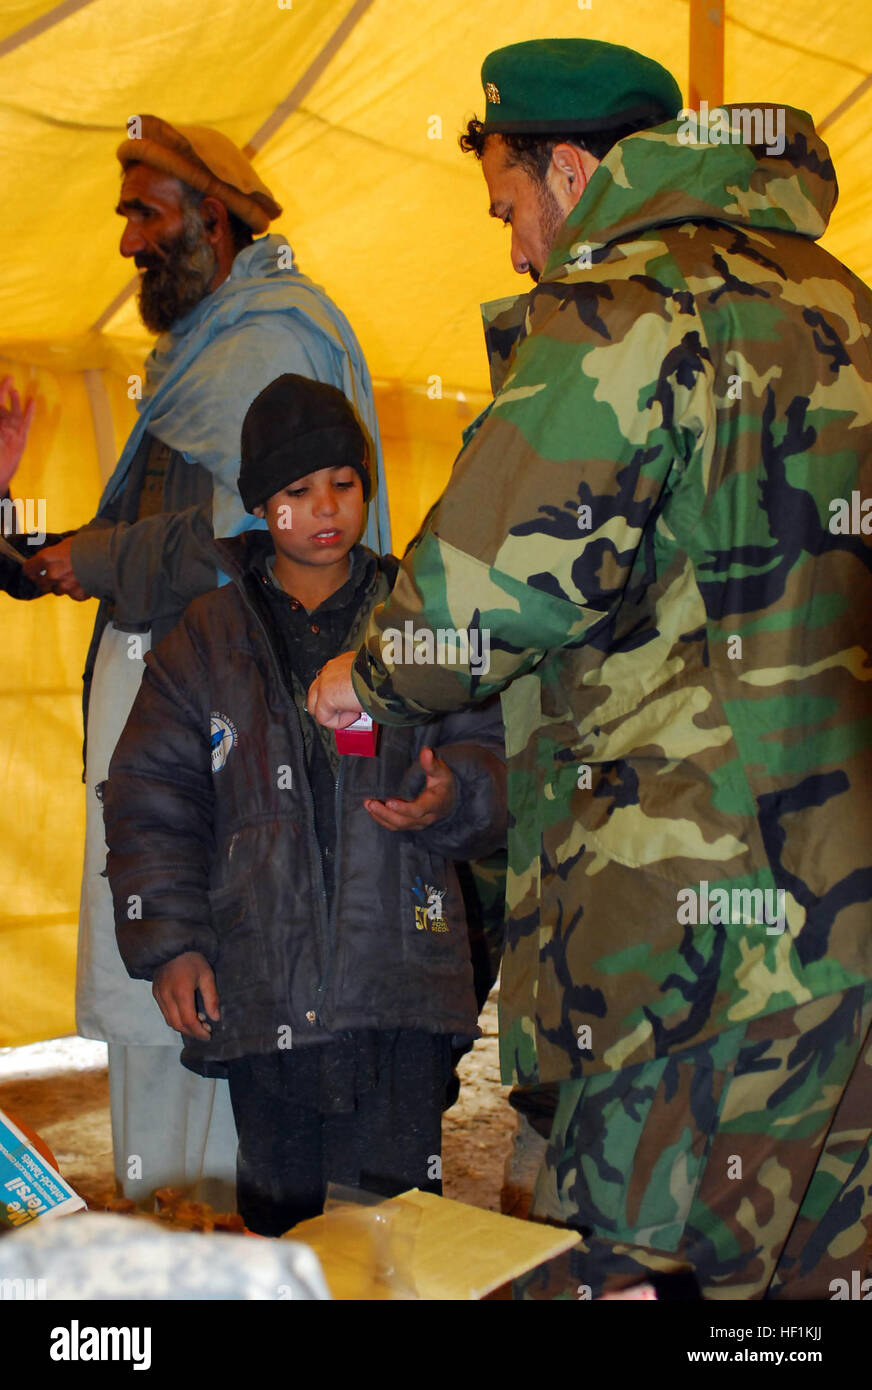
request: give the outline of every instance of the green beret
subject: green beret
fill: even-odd
[[[653,126],[676,117],[683,105],[680,90],[673,76],[659,64],[630,48],[597,40],[572,38],[535,40],[513,44],[490,53],[483,63],[481,76],[487,104],[483,126],[485,133],[549,134],[605,130],[646,118]]]

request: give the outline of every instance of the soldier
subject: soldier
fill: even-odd
[[[591,1297],[665,1274],[693,1278],[705,1297],[827,1297],[861,1267],[872,1221],[870,1131],[872,955],[869,811],[872,572],[864,499],[872,498],[872,299],[866,287],[817,245],[837,197],[835,170],[808,114],[785,107],[728,108],[697,122],[667,71],[628,49],[580,39],[517,44],[489,55],[482,70],[487,112],[461,139],[481,160],[494,214],[512,228],[512,263],[538,283],[492,333],[496,398],[467,439],[451,479],[359,652],[338,658],[311,688],[309,706],[325,722],[344,726],[361,707],[388,724],[456,708],[501,690],[507,737],[510,812],[507,939],[500,999],[504,1081],[559,1084],[559,1103],[535,1199],[538,1215],[576,1227],[585,1238],[569,1260],[573,1296]],[[443,626],[489,635],[490,666],[403,664],[381,635],[409,624],[419,642]],[[542,1277],[528,1295],[554,1293]]]

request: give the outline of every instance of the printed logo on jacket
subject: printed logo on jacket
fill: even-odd
[[[225,714],[213,711],[211,715],[210,735],[211,767],[213,774],[223,769],[231,751],[236,745],[238,741],[238,735],[236,727],[232,720]]]
[[[444,933],[449,931],[449,926],[443,912],[443,901],[447,893],[447,889],[441,889],[425,883],[418,876],[413,887],[414,896],[419,900],[414,906],[415,926],[417,930]]]

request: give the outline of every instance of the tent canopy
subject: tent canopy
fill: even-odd
[[[478,303],[526,288],[509,266],[509,233],[486,216],[487,194],[475,158],[459,153],[456,137],[470,115],[482,113],[479,67],[489,49],[524,39],[572,34],[629,43],[668,66],[688,94],[690,8],[686,0],[536,0],[536,4],[390,0],[212,0],[194,7],[163,0],[132,8],[115,0],[5,0],[0,9],[0,121],[5,197],[0,218],[0,370],[40,395],[37,414],[15,492],[46,500],[48,529],[69,528],[89,518],[134,416],[127,385],[151,344],[137,317],[130,264],[117,253],[122,222],[114,215],[121,171],[114,154],[131,116],[151,111],[173,122],[211,125],[252,151],[256,168],[285,210],[277,222],[306,274],[324,285],[352,322],[371,366],[382,424],[396,549],[401,549],[446,479],[463,428],[488,398]],[[5,733],[0,760],[10,792],[3,810],[0,858],[4,895],[0,916],[0,1046],[69,1030],[82,836],[80,676],[94,605],[51,599],[20,606],[1,595],[5,658],[0,676],[0,705]],[[864,279],[872,279],[868,124],[872,107],[872,11],[829,0],[733,0],[723,22],[724,100],[785,102],[809,110],[830,147],[842,192],[823,244]]]

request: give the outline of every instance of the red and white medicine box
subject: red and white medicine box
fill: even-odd
[[[377,750],[378,732],[379,727],[368,714],[362,713],[359,718],[346,728],[335,731],[337,750],[340,754],[350,754],[360,756],[375,756]]]

